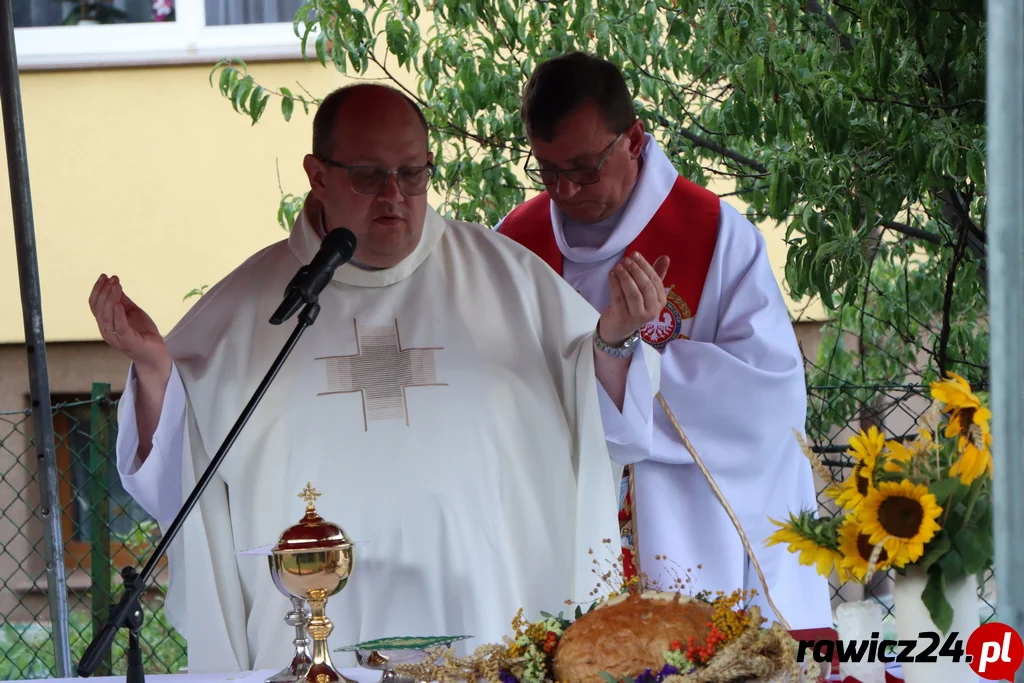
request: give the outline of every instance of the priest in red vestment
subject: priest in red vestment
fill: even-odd
[[[793,431],[805,432],[806,394],[803,363],[788,311],[770,264],[763,235],[740,213],[713,193],[683,178],[637,117],[631,94],[618,68],[606,61],[576,52],[541,64],[532,76],[523,96],[522,118],[533,151],[526,173],[546,190],[508,213],[496,230],[538,254],[599,311],[631,294],[628,273],[638,263],[665,269],[666,306],[638,335],[661,354],[660,392],[733,509],[748,536],[774,604],[793,629],[833,626],[829,585],[784,546],[764,547],[773,529],[770,518],[785,519],[790,511],[817,507],[815,481]],[[612,448],[612,456],[631,472],[622,489],[620,519],[627,573],[634,558],[643,573],[666,589],[689,572],[693,591],[758,590],[755,602],[768,619],[774,616],[764,598],[764,589],[735,528],[659,403],[654,404],[653,433],[616,439],[631,446]],[[604,339],[609,346],[631,348],[632,339]]]

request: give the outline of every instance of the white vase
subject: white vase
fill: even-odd
[[[961,655],[959,663],[941,653],[951,633],[958,633],[950,643],[954,648],[958,639],[961,647],[965,649],[969,636],[980,624],[978,601],[978,585],[976,576],[972,575],[964,579],[946,582],[946,597],[953,610],[953,620],[948,632],[944,633],[934,623],[921,597],[927,582],[927,576],[919,567],[909,566],[905,575],[895,574],[893,592],[894,610],[897,638],[902,641],[912,640],[917,643],[910,655],[915,660],[928,650],[933,662],[900,662],[905,683],[977,683],[978,677]],[[924,634],[937,633],[938,643],[932,648],[936,637]],[[898,646],[897,656],[903,648]]]

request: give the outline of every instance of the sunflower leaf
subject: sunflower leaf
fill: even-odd
[[[939,572],[934,572],[929,574],[928,580],[921,596],[923,604],[927,607],[932,621],[945,635],[952,624],[953,616],[953,609],[945,594],[945,575]]]
[[[964,568],[964,563],[957,547],[953,547],[938,560],[939,572],[953,580],[961,577],[965,575]]]
[[[924,553],[919,561],[922,569],[926,572],[948,552],[952,548],[952,544],[949,538],[944,532],[940,532],[926,547]]]
[[[932,483],[929,487],[929,492],[935,496],[937,504],[945,508],[949,504],[950,498],[956,495],[960,489],[965,489],[957,478],[943,478]],[[966,489],[962,492],[966,495]],[[954,500],[954,504],[959,501]]]
[[[955,544],[962,560],[963,571],[969,575],[978,574],[988,566],[992,558],[993,545],[991,536],[980,529],[969,527],[964,527],[955,535]]]

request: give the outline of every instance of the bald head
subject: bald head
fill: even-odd
[[[422,111],[406,95],[392,88],[376,84],[359,84],[336,90],[323,101],[314,118],[313,153],[304,157],[303,164],[309,178],[312,192],[322,207],[322,214],[329,227],[345,226],[358,238],[354,260],[364,265],[385,268],[393,267],[415,250],[422,234],[427,208],[427,194],[433,170],[433,157],[428,148],[428,130]]]
[[[360,83],[339,88],[328,95],[321,103],[314,118],[313,127],[312,153],[321,158],[330,158],[336,149],[335,144],[354,134],[358,134],[369,125],[388,127],[399,126],[404,128],[413,122],[422,129],[425,147],[428,134],[428,124],[419,106],[405,94],[394,88],[380,84]]]

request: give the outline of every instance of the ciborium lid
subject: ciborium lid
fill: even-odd
[[[341,527],[325,520],[317,513],[314,502],[321,494],[311,487],[311,483],[307,483],[306,487],[298,496],[306,501],[306,509],[304,517],[296,524],[285,530],[281,535],[273,551],[274,553],[336,549],[349,547],[353,545]]]

